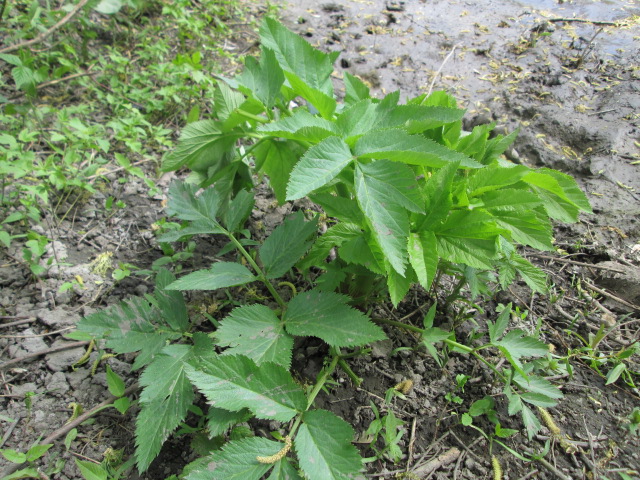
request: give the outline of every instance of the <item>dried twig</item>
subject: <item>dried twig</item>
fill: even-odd
[[[432,91],[436,81],[442,70],[444,66],[448,61],[451,57],[455,51],[455,49],[461,45],[462,44],[458,44],[454,45],[449,53],[444,59],[440,66],[436,72],[432,80],[428,89],[426,97],[430,95]]]
[[[428,462],[412,470],[412,473],[420,478],[424,478],[436,470],[455,461],[460,455],[460,450],[453,446],[452,448],[432,459]]]
[[[30,40],[0,49],[0,53],[6,53],[18,50],[39,43],[72,19],[88,2],[90,0],[80,0],[78,4],[71,10],[59,21],[48,30],[39,34],[34,38]]]
[[[584,262],[581,262],[564,258],[538,254],[533,252],[530,256],[538,258],[543,259],[581,266],[583,266],[601,270],[610,271],[615,273],[619,273],[623,274],[627,272],[622,270],[618,270],[611,267],[598,265],[599,264],[592,264]]]
[[[34,317],[27,317],[29,318],[25,318],[11,322],[5,323],[0,323],[0,328],[5,328],[10,327],[17,326],[34,322],[37,319]],[[4,317],[7,318],[13,318],[11,317]]]
[[[608,292],[594,285],[587,281],[588,280],[582,279],[583,283],[589,288],[600,294],[637,311],[640,311],[640,307]],[[625,273],[627,272],[622,272]]]
[[[553,18],[551,19],[547,19],[548,22],[557,23],[563,22],[568,23],[574,22],[583,23],[589,23],[594,25],[617,26],[620,24],[618,22],[604,21],[591,20],[587,19],[575,18]]]
[[[5,362],[0,364],[0,371],[9,367],[16,364],[41,356],[56,352],[87,345],[90,343],[87,341],[78,341],[43,350],[36,352],[14,359]]]

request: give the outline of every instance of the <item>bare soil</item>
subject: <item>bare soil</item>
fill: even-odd
[[[577,178],[595,210],[575,225],[556,225],[557,253],[541,255],[525,252],[528,258],[549,274],[553,295],[534,295],[520,283],[481,301],[454,304],[437,321],[455,325],[462,340],[495,316],[496,305],[511,302],[529,313],[519,326],[533,331],[540,324],[542,340],[553,345],[558,356],[583,347],[578,335],[585,339],[603,324],[616,329],[599,344],[602,354],[611,356],[640,337],[640,112],[640,56],[637,18],[640,8],[634,1],[450,1],[440,0],[374,1],[356,0],[328,3],[305,0],[290,3],[282,13],[287,24],[323,50],[338,50],[336,86],[343,70],[362,77],[378,96],[399,89],[404,98],[445,88],[467,109],[466,128],[495,120],[500,131],[521,130],[517,141],[508,154],[509,160],[531,166],[556,168]],[[476,430],[460,425],[460,417],[474,401],[488,395],[495,397],[504,427],[522,429],[520,419],[508,416],[500,388],[487,370],[466,357],[453,354],[443,370],[416,343],[415,337],[388,329],[390,340],[376,344],[370,357],[352,360],[351,367],[365,381],[357,389],[341,372],[329,394],[319,396],[318,404],[349,420],[360,435],[374,418],[369,402],[381,408],[385,390],[408,378],[415,383],[406,400],[395,400],[394,413],[406,423],[400,446],[407,455],[397,464],[383,458],[368,464],[367,473],[374,478],[492,479],[491,453],[501,461],[505,479],[530,478],[619,479],[618,470],[640,479],[640,437],[629,434],[625,419],[640,402],[640,391],[621,379],[606,387],[603,375],[611,368],[605,364],[600,375],[579,355],[573,356],[573,375],[554,378],[565,396],[551,414],[563,433],[580,444],[579,453],[569,454],[554,442],[544,464],[523,462],[495,444],[490,452],[489,444]],[[145,269],[161,255],[151,225],[163,217],[163,196],[149,197],[144,184],[134,179],[122,185],[113,174],[108,194],[127,203],[127,209],[109,213],[103,210],[104,200],[98,193],[64,221],[44,223],[57,227],[41,231],[56,239],[51,254],[64,264],[34,282],[17,249],[0,251],[0,334],[2,393],[0,404],[3,448],[27,449],[33,442],[63,426],[70,418],[69,402],[78,402],[86,411],[109,397],[103,367],[93,376],[89,367],[71,368],[84,352],[83,346],[25,358],[71,342],[62,338],[83,315],[132,295],[140,295],[153,289],[149,279],[133,276],[118,282],[94,272],[92,262],[102,252],[113,251],[113,262],[128,262]],[[56,455],[68,462],[52,479],[79,479],[72,457],[99,459],[108,447],[133,452],[134,418],[107,409],[79,428],[79,435],[67,452],[60,437],[44,464],[53,464]],[[158,479],[177,472],[194,457],[183,438],[168,443],[148,474],[135,478]],[[433,300],[416,289],[396,310],[380,305],[374,314],[419,323]],[[317,341],[299,343],[294,364],[300,377],[312,381],[322,366],[323,346]],[[276,206],[269,192],[261,188],[251,228],[259,222],[269,231],[293,206]],[[531,441],[522,433],[506,441],[518,453],[540,451],[550,433],[545,429]],[[195,257],[184,268],[201,268],[210,265],[213,240],[199,239]],[[107,363],[131,385],[138,379],[127,358],[110,358]],[[472,376],[457,405],[444,397],[455,390],[457,374]],[[86,288],[60,293],[59,286],[77,275],[82,276]],[[630,371],[640,371],[638,354],[625,360]],[[366,443],[358,443],[364,456],[374,455]],[[158,179],[158,185],[165,190],[170,177]],[[449,293],[445,282],[439,302]],[[477,423],[489,433],[493,425]]]

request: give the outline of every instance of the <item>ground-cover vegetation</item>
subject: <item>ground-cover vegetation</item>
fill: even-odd
[[[140,409],[136,426],[136,463],[145,472],[165,441],[194,410],[215,448],[184,470],[185,479],[229,478],[240,474],[258,480],[269,472],[271,478],[350,478],[362,470],[363,460],[351,443],[355,434],[345,420],[313,404],[339,366],[357,386],[361,381],[349,366],[346,359],[368,354],[367,345],[386,337],[379,325],[410,330],[442,366],[450,352],[470,354],[489,369],[502,384],[509,415],[520,415],[530,439],[542,427],[533,407],[540,408],[543,418],[550,418],[544,408],[554,406],[562,394],[558,388],[538,374],[539,365],[526,359],[546,357],[549,348],[532,333],[509,327],[512,308],[508,304],[472,346],[458,342],[455,331],[434,326],[438,306],[434,303],[421,327],[371,316],[371,305],[388,297],[396,306],[414,284],[437,291],[443,274],[457,279],[452,298],[467,284],[475,296],[488,288],[487,280],[504,289],[519,275],[533,290],[546,291],[545,275],[516,252],[520,244],[543,250],[553,250],[550,218],[572,223],[581,211],[589,211],[589,203],[572,178],[557,171],[512,164],[500,157],[516,135],[489,137],[494,125],[482,125],[469,132],[462,131],[462,111],[451,97],[439,91],[400,103],[398,91],[380,99],[372,98],[367,86],[355,77],[345,75],[346,95],[343,103],[335,96],[331,76],[336,55],[322,53],[269,17],[260,29],[261,56],[247,59],[244,71],[233,79],[221,78],[214,87],[214,111],[209,119],[194,121],[184,128],[177,146],[163,159],[163,170],[191,169],[187,183],[175,182],[169,191],[168,214],[182,221],[184,226],[158,238],[165,243],[201,235],[223,235],[229,242],[222,252],[234,256],[177,279],[167,271],[159,272],[155,294],[132,299],[81,320],[76,338],[106,339],[106,347],[120,354],[138,352],[133,369],[142,369]],[[262,242],[256,242],[244,225],[254,206],[253,177],[264,172],[280,203],[308,198],[322,208],[323,216],[299,211],[287,219]],[[202,331],[190,319],[182,291],[225,289],[257,282],[261,290],[222,320],[213,320],[213,332]],[[290,368],[296,337],[318,337],[329,346],[324,368],[312,386],[298,385]],[[517,431],[502,428],[491,396],[473,404],[461,423],[471,426],[475,417],[486,414],[496,429],[484,435],[524,459],[501,441]],[[398,422],[390,411],[369,429],[376,438],[383,431],[385,447],[374,456],[400,459]],[[227,436],[234,426],[252,418],[279,422],[270,439],[248,433]],[[207,398],[208,411],[195,404],[194,387]],[[399,395],[411,388],[406,383],[394,389]],[[319,220],[326,231],[317,237]]]

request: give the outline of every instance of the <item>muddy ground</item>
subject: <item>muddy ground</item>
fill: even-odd
[[[575,176],[592,203],[594,215],[585,215],[577,225],[556,225],[557,253],[526,256],[546,271],[554,287],[550,296],[533,295],[521,284],[474,305],[457,304],[454,311],[471,319],[458,327],[459,338],[494,315],[497,304],[510,302],[530,312],[520,326],[531,329],[542,324],[542,337],[560,356],[582,346],[576,334],[586,337],[604,323],[618,326],[599,346],[605,356],[639,340],[640,331],[640,174],[640,44],[637,18],[640,8],[634,1],[451,1],[437,0],[316,2],[305,0],[286,5],[281,13],[289,26],[322,49],[339,50],[336,84],[345,70],[367,81],[377,96],[399,89],[404,98],[443,88],[455,95],[467,110],[466,126],[495,121],[499,130],[522,129],[508,159],[531,166],[548,166]],[[152,284],[143,277],[129,277],[118,283],[95,272],[92,262],[101,252],[112,251],[114,262],[128,262],[144,269],[161,256],[151,226],[163,216],[162,196],[148,197],[146,186],[133,180],[121,185],[114,176],[109,194],[126,202],[128,208],[106,215],[100,193],[52,231],[43,230],[58,242],[51,253],[68,265],[52,269],[39,282],[33,282],[17,250],[0,252],[1,353],[1,370],[3,390],[0,404],[3,446],[23,450],[41,435],[46,436],[63,426],[70,416],[69,402],[78,402],[88,410],[109,397],[103,368],[93,377],[89,367],[70,368],[84,354],[84,346],[43,354],[49,349],[68,344],[63,337],[83,315],[130,295],[148,292]],[[415,347],[414,337],[388,330],[391,340],[375,346],[371,357],[353,362],[352,369],[365,380],[357,389],[341,373],[329,395],[321,396],[318,403],[351,421],[357,433],[363,433],[373,419],[370,401],[381,407],[385,391],[403,379],[412,379],[415,386],[405,400],[395,400],[394,411],[407,429],[399,444],[406,456],[398,464],[384,459],[367,464],[369,478],[492,479],[489,444],[477,431],[460,425],[459,419],[473,401],[490,394],[496,397],[504,427],[521,429],[518,417],[508,417],[498,388],[485,370],[464,356],[453,355],[443,370],[423,351],[398,347]],[[573,358],[574,376],[550,373],[566,395],[551,413],[562,432],[580,443],[581,452],[570,455],[554,443],[545,463],[525,463],[496,445],[492,451],[503,464],[504,478],[622,478],[617,471],[640,479],[640,439],[630,434],[625,419],[640,402],[640,391],[620,380],[610,385],[581,359]],[[53,479],[81,478],[70,459],[77,456],[100,460],[106,448],[123,448],[126,456],[133,452],[133,418],[107,409],[78,429],[79,435],[66,450],[60,437],[45,463],[65,458],[66,466]],[[147,475],[132,478],[160,479],[177,472],[193,456],[181,440],[169,442]],[[434,301],[416,290],[395,310],[382,305],[377,314],[419,322],[422,311]],[[295,353],[299,376],[313,380],[322,365],[323,346],[307,341]],[[292,207],[275,207],[269,193],[264,191],[251,218],[271,229]],[[519,453],[540,451],[548,431],[531,441],[522,433],[506,442]],[[201,239],[193,259],[185,268],[208,267],[212,244]],[[461,372],[472,376],[458,404],[446,400]],[[136,379],[125,359],[112,358],[108,364],[131,385]],[[59,293],[59,285],[81,275],[87,288]],[[638,354],[626,360],[629,370],[640,371]],[[364,456],[374,455],[366,443],[358,444]],[[169,178],[158,179],[159,187],[166,189]]]

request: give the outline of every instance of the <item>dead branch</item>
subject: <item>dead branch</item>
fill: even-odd
[[[454,462],[460,455],[460,449],[453,447],[426,463],[412,470],[411,473],[421,478],[426,478],[428,475],[442,467]]]
[[[562,22],[569,23],[575,22],[582,23],[589,23],[594,25],[617,26],[620,24],[618,22],[604,21],[591,20],[587,19],[575,18],[554,18],[552,19],[547,19],[548,22],[558,23]]]
[[[44,355],[73,348],[84,346],[90,343],[87,341],[78,341],[43,350],[36,352],[11,360],[5,362],[0,364],[0,371],[5,369],[13,365]]]

